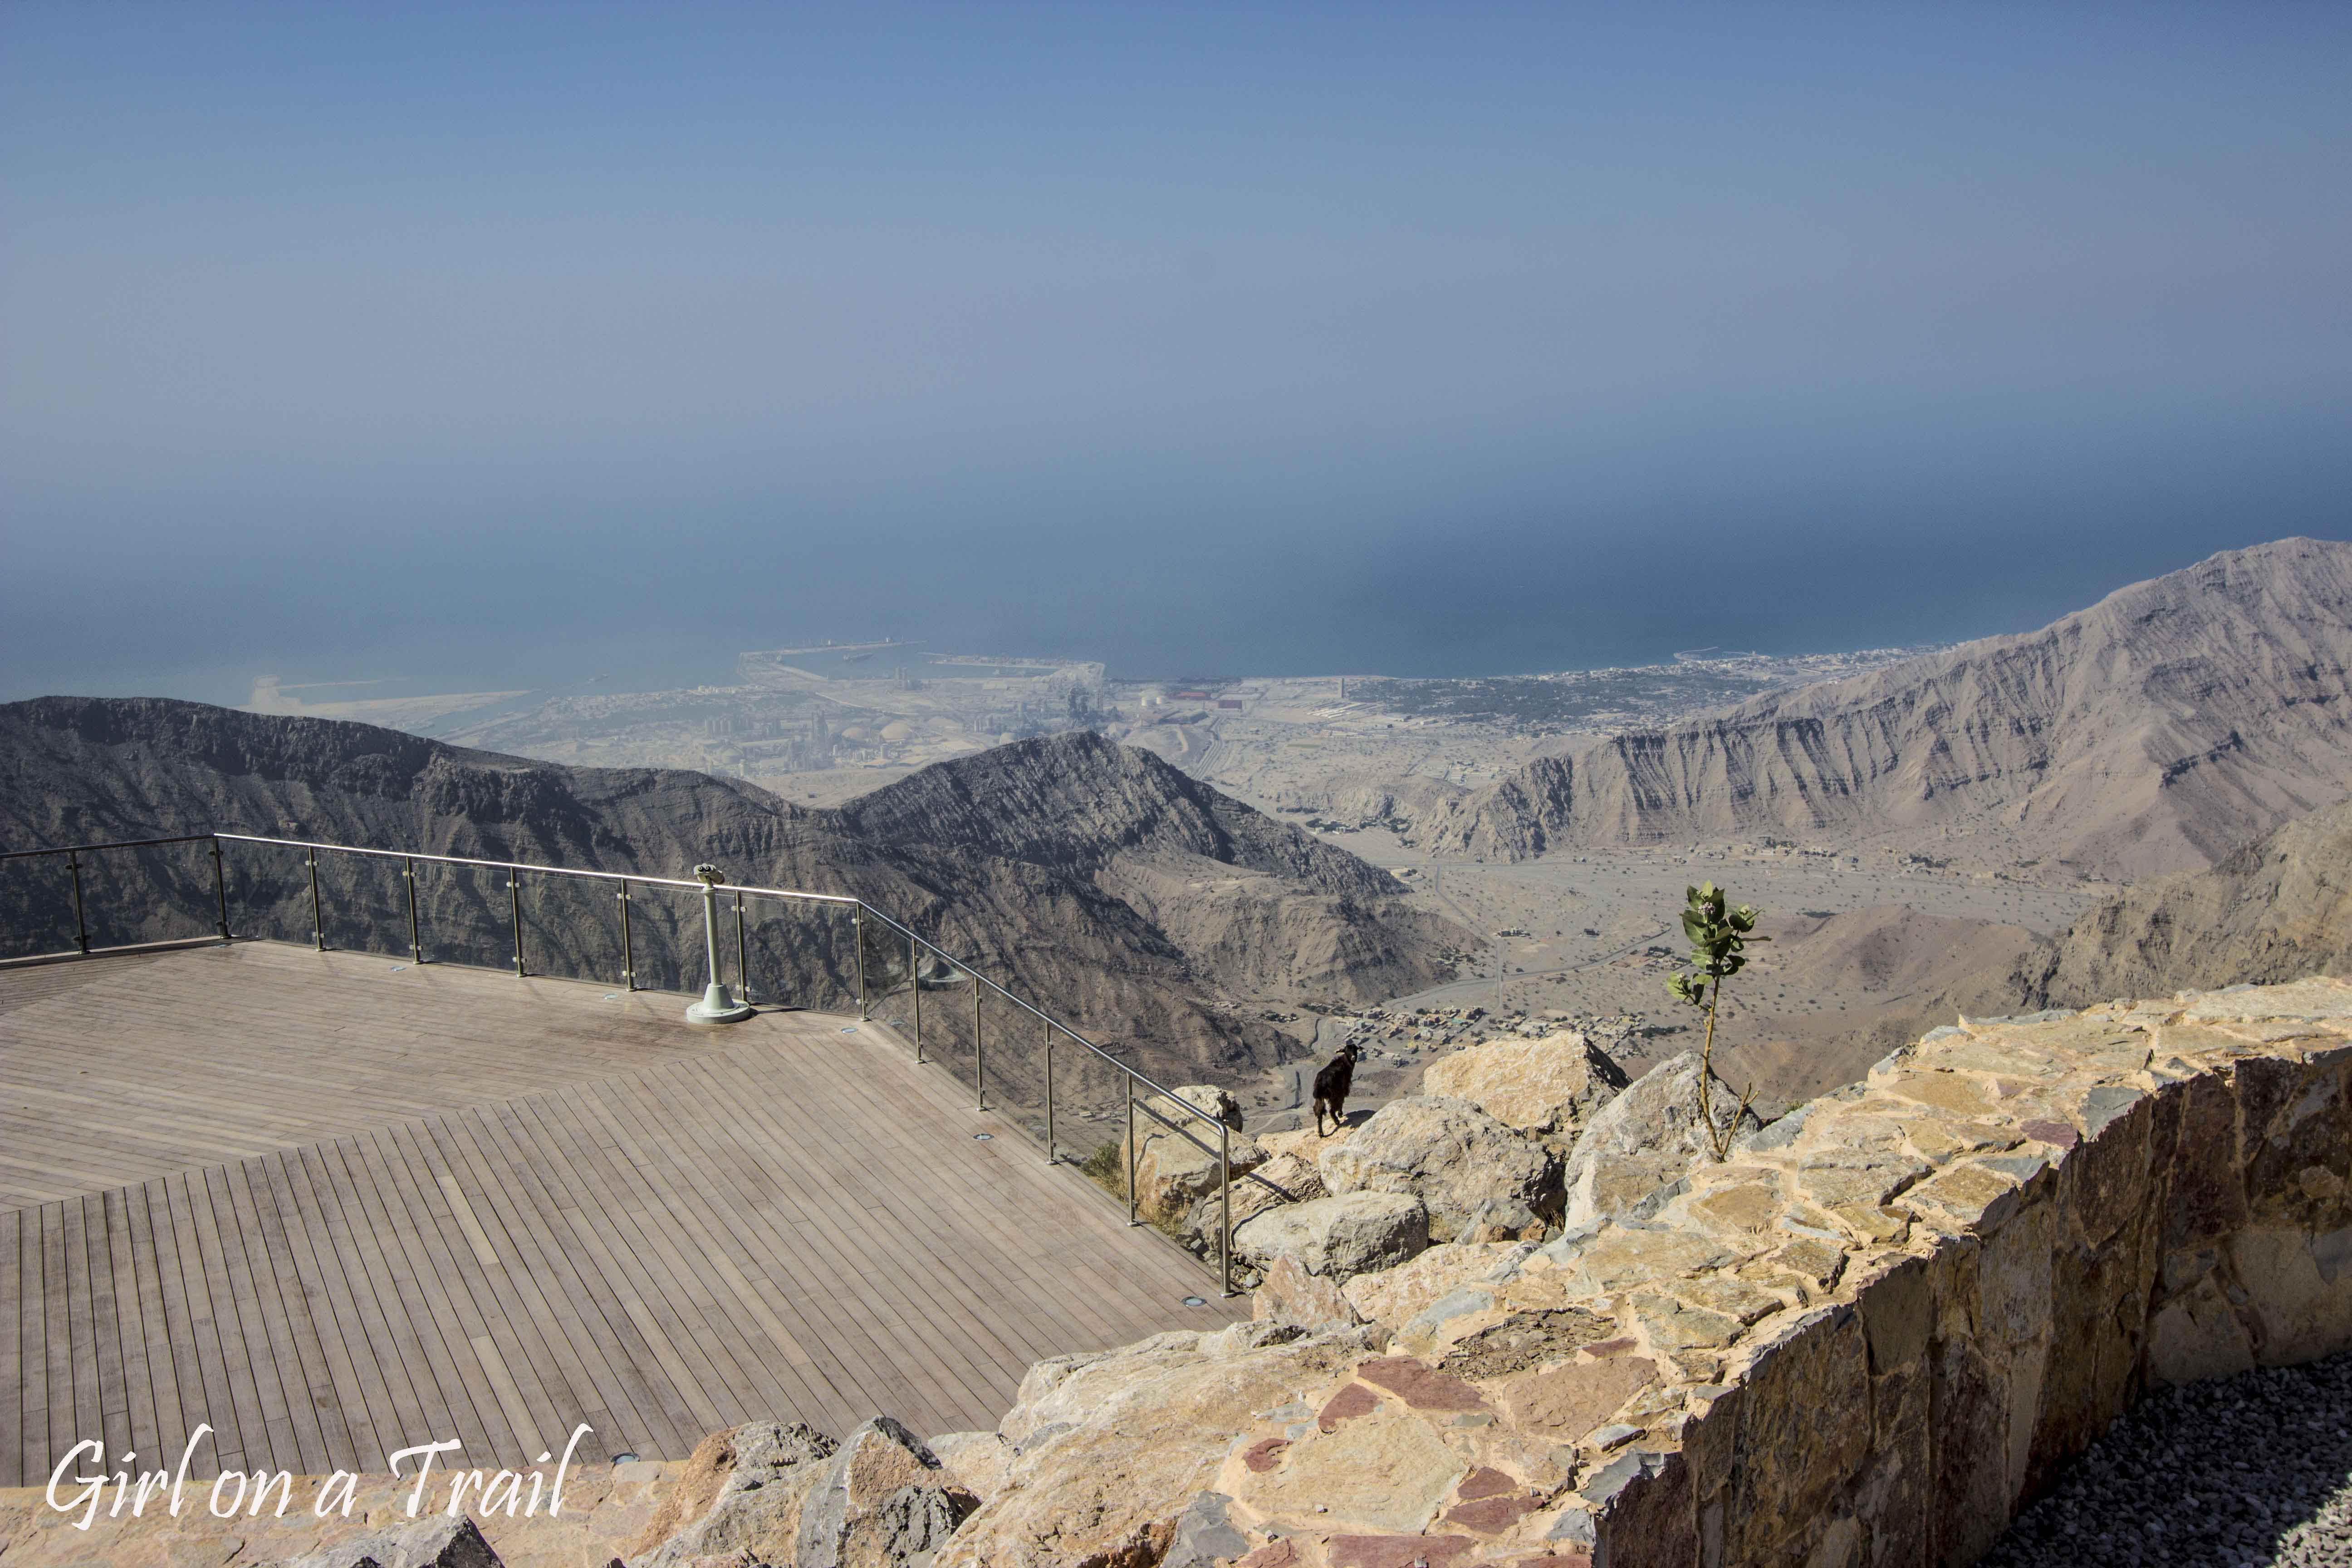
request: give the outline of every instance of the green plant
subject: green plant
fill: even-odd
[[[1712,1059],[1722,985],[1746,964],[1745,945],[1770,940],[1752,933],[1759,911],[1749,906],[1727,907],[1727,895],[1710,881],[1687,889],[1681,924],[1691,945],[1691,970],[1675,973],[1667,984],[1674,997],[1705,1011],[1706,1023],[1697,1088],[1697,1111],[1715,1159],[1724,1161],[1753,1097],[1753,1086],[1742,1090],[1738,1108],[1728,1119],[1719,1124],[1712,1113]]]
[[[1118,1143],[1105,1143],[1096,1148],[1078,1166],[1083,1173],[1118,1198],[1126,1198],[1126,1174],[1123,1168],[1122,1145]]]

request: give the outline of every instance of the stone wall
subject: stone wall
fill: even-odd
[[[1546,1241],[1434,1245],[1402,1266],[1339,1282],[1278,1263],[1259,1292],[1260,1323],[1217,1336],[1167,1335],[1127,1350],[1041,1363],[1000,1429],[940,1443],[984,1504],[940,1553],[941,1565],[1319,1568],[1748,1564],[1821,1568],[1972,1562],[2029,1497],[2149,1385],[2315,1357],[2352,1344],[2352,985],[2315,980],[1940,1029],[1848,1087],[1747,1138],[1727,1163],[1700,1162],[1635,1210]]]

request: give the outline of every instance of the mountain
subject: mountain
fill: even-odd
[[[459,748],[373,726],[167,700],[48,698],[0,706],[0,842],[12,848],[223,829],[396,849],[676,876],[708,859],[741,882],[857,895],[1155,1071],[1197,1077],[1272,1065],[1296,1048],[1258,1015],[1270,1005],[1373,1000],[1442,981],[1470,934],[1407,907],[1388,874],[1240,804],[1145,753],[1081,732],[1021,742],[930,768],[836,809],[799,807],[747,783],[680,771],[579,769]],[[846,921],[821,905],[771,911],[755,901],[746,942],[754,986],[817,1005],[845,1005],[859,965]],[[526,877],[525,924],[532,970],[613,980],[620,969],[618,918],[608,889]],[[85,867],[91,901],[118,941],[210,927],[211,868],[185,850],[140,854],[168,892],[154,908],[119,855]],[[424,868],[416,882],[429,952],[500,965],[512,960],[510,894],[492,874]],[[395,863],[327,857],[320,873],[331,942],[405,952],[405,897]],[[310,939],[309,879],[300,851],[236,845],[229,854],[233,916],[238,931]],[[670,987],[700,981],[698,900],[639,889],[630,908],[640,982]],[[71,905],[59,864],[20,862],[0,869],[0,920],[70,945]],[[868,929],[867,981],[906,1006],[904,943]],[[927,1003],[926,1031],[960,1028],[969,1002]],[[926,989],[961,978],[926,957]]]
[[[2129,586],[2035,633],[1986,638],[1859,677],[1761,696],[1717,715],[1661,730],[1621,734],[1527,767],[1438,811],[1420,825],[1438,849],[1515,860],[1564,847],[1698,840],[1790,832],[1904,847],[1977,839],[2004,860],[2054,860],[2087,875],[2125,880],[2207,867],[2252,837],[2346,795],[2352,761],[2352,543],[2292,539],[2217,555],[2180,572]]]
[[[1879,906],[1835,914],[1790,917],[1767,921],[1771,944],[1756,949],[1739,991],[1727,1001],[1738,1022],[1733,1042],[1724,1053],[1730,1079],[1779,1101],[1802,1100],[1859,1078],[1885,1053],[1962,1013],[1979,1017],[2027,1010],[2017,1002],[2015,971],[2047,941],[2020,926],[1936,915],[1901,906]],[[1811,1005],[1823,996],[1842,999],[1830,1008]]]
[[[1937,917],[1895,906],[1781,923],[1752,968],[1751,995],[1769,984],[1800,994],[1855,996],[1860,1004],[1830,1013],[1755,1011],[1754,1042],[1730,1051],[1731,1065],[1777,1096],[1797,1099],[1857,1078],[1887,1049],[1959,1016],[1984,1017],[2248,984],[2277,984],[2314,974],[2352,976],[2352,800],[2346,799],[2274,830],[2206,869],[2150,879],[2102,901],[2054,939],[2011,925]]]
[[[2089,911],[2058,940],[2040,944],[2018,964],[2012,979],[2021,1006],[2080,1006],[2125,995],[2163,995],[2183,989],[2212,990],[2237,984],[2272,984],[2315,974],[2352,975],[2352,802],[2347,800],[2279,828],[2226,858],[2210,870],[2176,875],[2133,887]]]

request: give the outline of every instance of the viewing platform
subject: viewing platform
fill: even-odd
[[[685,1024],[681,994],[243,939],[236,942],[0,968],[0,1485],[40,1485],[74,1442],[94,1437],[146,1463],[173,1459],[200,1422],[215,1433],[191,1469],[382,1470],[390,1449],[457,1437],[467,1466],[526,1464],[588,1423],[581,1458],[683,1458],[706,1433],[758,1417],[800,1420],[839,1436],[880,1411],[925,1434],[993,1426],[1031,1362],[1178,1329],[1213,1329],[1249,1315],[1246,1300],[1219,1300],[1214,1278],[1090,1188],[879,1025],[824,1013],[771,1009],[723,1028]]]

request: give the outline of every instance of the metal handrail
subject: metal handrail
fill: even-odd
[[[741,899],[770,898],[848,909],[859,930],[855,942],[860,1020],[870,1021],[863,921],[868,916],[910,942],[908,981],[915,996],[914,1048],[918,1064],[924,1064],[920,1029],[920,952],[924,950],[974,983],[974,1047],[977,1110],[987,1110],[981,1004],[991,994],[1044,1026],[1046,1163],[1062,1163],[1055,1141],[1054,1045],[1058,1034],[1123,1076],[1126,1090],[1125,1173],[1130,1226],[1140,1225],[1136,1182],[1135,1114],[1138,1110],[1220,1162],[1222,1207],[1218,1264],[1223,1295],[1233,1296],[1230,1126],[1192,1104],[1070,1026],[987,977],[974,963],[958,957],[857,896],[728,883],[736,897],[739,973],[745,958]],[[624,983],[635,989],[628,907],[631,884],[703,892],[703,881],[482,858],[384,849],[321,841],[215,830],[207,833],[0,851],[0,862],[64,855],[72,868],[79,950],[83,956],[114,950],[91,947],[80,907],[79,855],[209,842],[218,905],[218,939],[232,941],[221,846],[236,843],[303,850],[309,870],[315,942],[324,950],[324,924],[317,880],[317,859],[321,851],[400,862],[406,889],[410,949],[419,963],[423,953],[415,895],[414,867],[425,863],[507,872],[512,895],[516,975],[526,977],[519,879],[524,872],[619,885]],[[1137,1096],[1139,1090],[1217,1130],[1215,1149]],[[1286,1202],[1294,1195],[1252,1170],[1241,1174]]]
[[[0,860],[9,860],[44,856],[115,849],[148,847],[211,841],[222,837],[237,837],[205,833],[201,834],[136,840],[48,847],[33,849],[0,852]]]

